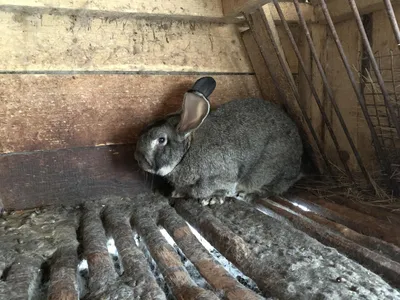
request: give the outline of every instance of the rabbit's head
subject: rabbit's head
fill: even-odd
[[[210,103],[207,97],[211,94],[215,87],[215,81],[210,77],[205,77],[198,80],[191,89],[185,94],[181,112],[167,116],[163,119],[155,121],[147,126],[140,135],[136,146],[135,157],[139,165],[144,171],[161,176],[166,176],[177,166],[182,159],[189,148],[192,134],[196,129],[200,127],[210,112]]]

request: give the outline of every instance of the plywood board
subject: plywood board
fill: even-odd
[[[108,18],[93,18],[83,15],[77,16],[43,15],[27,15],[23,13],[12,13],[0,12],[0,30],[2,34],[0,40],[0,72],[33,71],[41,70],[60,71],[104,70],[121,71],[181,71],[204,72],[225,72],[244,73],[253,72],[236,27],[232,24],[201,23],[170,21],[152,21],[140,19]]]
[[[148,122],[157,117],[176,111],[180,108],[183,95],[201,75],[38,75],[0,75],[0,153],[28,151],[134,142],[140,129]],[[220,75],[215,77],[218,86],[210,98],[213,106],[236,98],[261,97],[257,81],[255,75]]]
[[[133,1],[127,0],[108,1],[106,0],[94,0],[90,1],[84,0],[65,1],[49,0],[0,0],[0,10],[15,10],[13,11],[23,10],[27,12],[53,13],[57,12],[62,13],[101,14],[110,17],[117,17],[126,14],[131,16],[150,17],[163,17],[182,18],[194,20],[211,19],[222,19],[223,15],[222,8],[222,4],[220,0],[188,0],[182,1],[178,0],[162,1],[158,0],[154,1],[140,0]]]

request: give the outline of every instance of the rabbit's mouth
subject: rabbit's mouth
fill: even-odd
[[[147,157],[140,152],[138,151],[137,150],[134,154],[134,156],[136,160],[137,161],[140,168],[147,172],[151,173],[155,173],[156,172],[152,169],[152,165]]]

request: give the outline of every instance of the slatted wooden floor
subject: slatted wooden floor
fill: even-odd
[[[280,198],[262,199],[254,206],[234,200],[217,207],[203,207],[191,200],[178,200],[172,205],[162,196],[146,192],[126,198],[112,197],[87,202],[81,207],[62,207],[3,213],[0,223],[0,299],[101,299],[171,299],[172,295],[178,299],[400,299],[400,292],[395,288],[400,286],[399,216],[391,213],[381,214],[379,218],[297,191]],[[250,286],[238,278],[195,236],[199,232],[222,256],[255,282]],[[118,269],[107,247],[107,240],[114,240],[118,255]],[[184,260],[190,261],[206,284],[200,285]],[[81,265],[87,262],[88,272],[85,276],[77,275]],[[176,244],[175,248],[160,230],[166,231]]]

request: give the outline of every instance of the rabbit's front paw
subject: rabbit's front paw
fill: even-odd
[[[202,206],[211,206],[216,204],[220,204],[222,205],[224,203],[225,199],[224,197],[211,197],[213,198],[201,199],[199,201]]]

